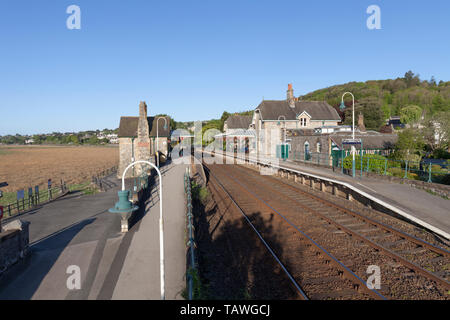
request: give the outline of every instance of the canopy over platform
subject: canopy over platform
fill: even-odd
[[[215,135],[214,137],[217,138],[237,137],[244,138],[256,138],[256,133],[254,129],[229,129],[227,133],[223,133]]]

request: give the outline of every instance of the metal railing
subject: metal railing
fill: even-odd
[[[432,183],[450,184],[450,162],[442,162],[441,165],[431,163],[431,161],[414,161],[391,159],[379,154],[365,154],[361,157],[358,153],[355,157],[355,170],[359,171],[360,177],[365,173],[372,173],[387,176],[392,176],[405,179],[426,181]],[[291,151],[289,155],[288,159],[293,161],[306,163],[333,168],[334,170],[338,169],[343,173],[351,173],[352,165],[352,156],[347,153],[333,156],[323,153],[307,153],[296,151]]]
[[[19,214],[23,212],[28,211],[36,207],[41,204],[49,202],[53,200],[66,193],[68,190],[64,181],[61,181],[61,185],[57,187],[52,187],[48,189],[30,193],[24,191],[23,198],[18,199],[14,202],[4,205],[4,213],[6,218]]]
[[[184,185],[186,197],[187,214],[186,218],[188,242],[187,243],[188,248],[187,257],[187,275],[188,299],[191,300],[193,299],[194,284],[194,275],[196,272],[195,252],[194,229],[193,225],[192,200],[192,194],[190,176],[190,171],[187,167],[184,177]]]

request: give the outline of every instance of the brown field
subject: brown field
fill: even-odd
[[[92,176],[104,170],[118,165],[119,155],[119,147],[77,146],[0,146],[0,182],[7,181],[9,186],[1,189],[5,192],[14,192],[20,189],[37,186],[37,185],[46,187],[48,179],[52,179],[55,184],[59,184],[60,179],[63,179],[67,185],[81,183],[90,180]]]

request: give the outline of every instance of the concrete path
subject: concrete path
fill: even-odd
[[[147,203],[147,213],[136,230],[127,254],[112,297],[114,299],[160,299],[160,267],[159,244],[159,190],[154,190],[152,197]],[[185,210],[183,176],[187,166],[170,164],[165,170],[163,177],[163,202],[165,261],[165,289],[166,299],[181,299],[181,293],[185,287],[186,255],[185,226]]]
[[[117,186],[107,192],[91,196],[70,196],[44,206],[34,212],[20,216],[21,219],[30,221],[31,253],[30,257],[7,272],[0,280],[0,299],[159,299],[159,244],[158,231],[159,201],[157,193],[158,179],[152,191],[152,196],[147,202],[146,207],[137,211],[135,223],[127,234],[120,233],[120,219],[118,215],[112,214],[107,211],[117,200],[117,192],[120,186],[119,180],[110,178]],[[184,277],[186,264],[185,259],[184,226],[185,220],[183,177],[185,166],[168,165],[162,168],[163,173],[165,230],[166,278],[166,299],[178,299],[185,285]],[[70,266],[79,267],[81,278],[81,289],[69,290],[67,284]]]

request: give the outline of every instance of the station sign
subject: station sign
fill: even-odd
[[[17,191],[17,197],[18,201],[20,199],[24,199],[25,192],[23,188],[22,190]]]
[[[355,145],[361,144],[362,142],[362,140],[360,139],[343,139],[342,142],[342,144]]]

